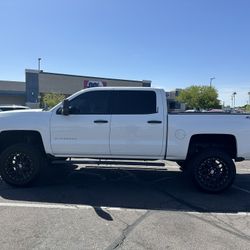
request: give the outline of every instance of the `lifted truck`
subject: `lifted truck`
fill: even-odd
[[[47,159],[75,157],[80,158],[117,159],[139,159],[143,160],[164,159],[175,161],[186,171],[197,186],[205,191],[214,192],[219,192],[231,187],[236,174],[235,161],[250,160],[250,115],[235,115],[206,113],[202,114],[191,113],[187,114],[168,114],[166,96],[164,90],[152,88],[125,88],[97,87],[82,90],[74,94],[48,111],[32,110],[4,112],[0,113],[0,175],[5,182],[17,186],[24,186],[32,183],[46,164]]]

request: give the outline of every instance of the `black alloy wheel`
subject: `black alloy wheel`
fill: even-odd
[[[225,152],[221,150],[217,150],[213,150],[205,151],[196,156],[194,160],[191,163],[191,173],[194,181],[197,186],[203,190],[209,192],[215,193],[223,191],[231,186],[235,178],[236,172],[235,165],[233,161],[229,155]]]
[[[33,182],[39,174],[41,167],[42,163],[42,159],[40,151],[35,147],[31,145],[27,144],[16,144],[9,147],[1,153],[0,160],[0,174],[3,180],[7,183],[14,186],[26,186]]]

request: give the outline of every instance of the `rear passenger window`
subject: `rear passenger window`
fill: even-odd
[[[156,113],[156,93],[153,91],[140,91],[126,90],[123,90],[119,91],[113,91],[113,97],[112,114],[149,114]]]

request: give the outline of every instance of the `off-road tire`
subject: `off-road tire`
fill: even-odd
[[[225,151],[218,149],[210,149],[212,150],[207,150],[200,153],[192,158],[189,162],[189,166],[188,170],[190,174],[195,185],[204,191],[212,193],[216,193],[221,192],[229,188],[232,184],[235,178],[236,174],[236,170],[234,162],[229,155]]]
[[[38,176],[41,170],[43,163],[44,163],[42,154],[40,150],[33,145],[25,144],[14,144],[3,151],[0,156],[0,174],[2,179],[7,183],[14,186],[27,186],[34,182]]]

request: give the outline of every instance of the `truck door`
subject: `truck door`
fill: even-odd
[[[130,156],[144,157],[142,156],[151,157],[162,155],[164,127],[165,124],[163,110],[163,104],[158,100],[162,100],[159,92],[150,89],[148,90],[117,90],[112,92],[111,124],[110,139],[110,149],[113,156]]]
[[[110,121],[111,117],[109,107],[109,91],[101,90],[92,90],[83,93],[69,101],[70,109],[69,116],[62,115],[59,108],[56,113],[53,114],[51,121],[51,144],[52,150],[55,155],[60,155],[91,156],[96,155],[101,156],[110,154],[109,144],[110,126]]]

